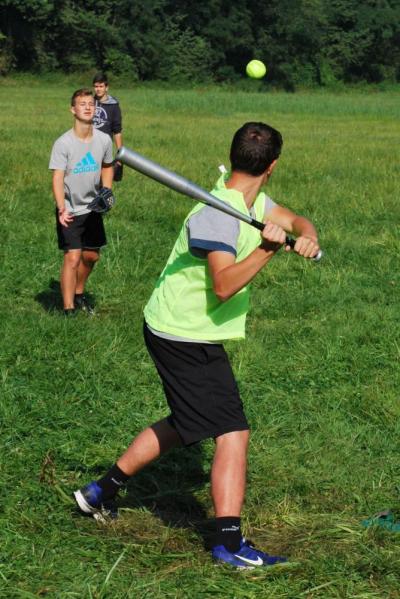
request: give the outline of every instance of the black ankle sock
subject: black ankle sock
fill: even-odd
[[[237,551],[240,547],[240,544],[242,537],[240,525],[241,521],[240,517],[220,517],[216,519],[216,545],[223,545],[228,551],[233,552]]]
[[[126,475],[115,463],[108,472],[102,478],[97,481],[98,486],[103,490],[104,498],[105,500],[113,498],[124,485],[128,480],[131,476]]]

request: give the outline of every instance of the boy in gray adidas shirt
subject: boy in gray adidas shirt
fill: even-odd
[[[84,295],[85,284],[95,264],[99,258],[100,248],[107,243],[101,214],[91,211],[88,206],[95,197],[102,186],[111,188],[113,179],[112,156],[112,143],[109,136],[93,128],[95,103],[91,89],[80,89],[73,93],[71,101],[71,111],[74,116],[74,127],[57,139],[53,147],[48,168],[53,170],[53,193],[57,208],[56,214],[58,242],[59,248],[65,251],[60,280],[65,315],[69,316],[75,313],[77,307],[91,313],[92,309]]]

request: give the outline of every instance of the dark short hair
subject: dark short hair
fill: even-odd
[[[257,122],[248,122],[243,125],[235,134],[232,141],[230,153],[231,170],[241,171],[254,176],[259,176],[269,167],[271,163],[279,157],[283,142],[280,132],[265,123]]]
[[[93,93],[91,89],[87,88],[82,88],[77,90],[73,93],[73,94],[71,98],[71,106],[73,106],[75,105],[75,101],[77,97],[86,96],[92,96],[93,98]]]
[[[92,84],[94,85],[96,83],[105,83],[107,86],[108,84],[108,78],[106,74],[102,72],[97,72],[93,78]]]

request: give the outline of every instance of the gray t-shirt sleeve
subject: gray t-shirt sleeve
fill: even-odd
[[[223,251],[231,253],[236,256],[237,242],[240,230],[239,221],[233,217],[217,210],[209,206],[206,206],[190,217],[187,223],[187,227],[189,243],[189,247],[192,253],[199,257],[204,258],[209,251]]]
[[[103,160],[103,164],[111,164],[113,160],[113,147],[111,138],[108,138],[104,156]]]
[[[264,218],[266,218],[269,213],[273,208],[277,206],[277,205],[270,197],[265,194],[265,201]]]
[[[68,161],[68,150],[66,144],[60,138],[54,143],[51,154],[49,165],[49,169],[65,170],[67,169]]]

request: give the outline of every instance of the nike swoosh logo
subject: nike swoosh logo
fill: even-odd
[[[236,554],[235,553],[235,557],[249,564],[253,565],[258,566],[263,564],[263,561],[261,557],[257,557],[257,560],[254,560],[240,556]]]

